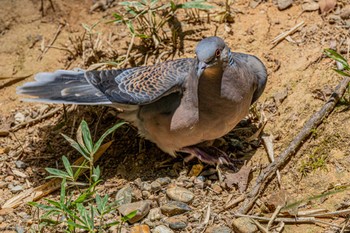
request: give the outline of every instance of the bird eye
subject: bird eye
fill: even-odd
[[[221,52],[218,48],[215,53],[215,56],[218,57],[220,56]]]

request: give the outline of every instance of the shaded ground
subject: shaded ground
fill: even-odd
[[[184,37],[184,53],[174,57],[192,57],[195,44],[203,37],[216,34],[224,39],[234,51],[250,53],[260,57],[268,68],[269,80],[266,89],[257,106],[257,110],[263,110],[268,120],[264,132],[273,136],[276,155],[283,151],[311,115],[321,107],[341,78],[331,70],[335,63],[322,56],[323,48],[334,47],[348,57],[350,44],[349,33],[350,21],[339,17],[346,5],[345,1],[339,1],[335,10],[323,18],[318,11],[304,11],[300,0],[282,12],[270,1],[261,3],[254,9],[245,0],[239,0],[230,5],[236,21],[227,25],[213,21],[194,24],[185,21],[182,30],[192,32]],[[73,49],[78,37],[83,34],[82,22],[91,26],[102,18],[108,22],[118,6],[102,11],[97,10],[90,13],[91,1],[53,1],[54,11],[50,6],[50,1],[44,1],[44,17],[40,11],[40,1],[14,0],[1,3],[0,15],[0,131],[39,117],[57,106],[21,102],[15,91],[16,86],[33,79],[31,75],[41,71],[51,71],[59,69],[86,68],[96,62],[110,60],[126,53],[130,40],[128,32],[120,26],[109,24],[99,24],[95,30],[99,32],[104,43],[100,49],[104,54],[89,51],[87,44],[83,54],[71,54],[61,48]],[[138,138],[136,130],[126,125],[112,136],[115,142],[99,162],[105,182],[99,191],[113,195],[122,187],[138,178],[145,182],[151,182],[160,177],[170,176],[173,182],[188,188],[196,195],[191,212],[187,214],[189,224],[184,232],[194,232],[198,223],[205,212],[205,208],[210,202],[212,210],[209,226],[225,225],[230,226],[235,208],[221,212],[222,207],[231,194],[239,195],[238,188],[213,188],[221,185],[215,177],[207,178],[205,189],[198,188],[187,174],[196,161],[184,165],[181,157],[162,163],[170,158],[151,143]],[[51,117],[0,138],[0,205],[16,194],[10,188],[19,184],[24,190],[45,183],[46,167],[61,166],[60,157],[66,154],[72,162],[78,156],[63,139],[60,132],[73,137],[81,119],[86,119],[96,137],[116,122],[115,111],[102,107],[79,107],[65,114],[61,111]],[[328,118],[312,135],[281,172],[282,177],[281,188],[275,180],[271,182],[260,199],[260,205],[254,207],[251,213],[272,212],[276,206],[295,202],[349,184],[350,149],[349,144],[350,136],[349,93]],[[258,121],[253,113],[248,122],[244,122],[225,139],[222,149],[239,157],[249,158],[247,165],[255,170],[250,185],[254,184],[254,179],[262,167],[269,163],[264,147],[258,142],[247,143],[243,140],[255,133]],[[19,226],[27,230],[34,221],[29,207],[23,206],[8,212],[0,212],[0,230],[14,231]],[[304,202],[299,206],[300,210],[323,208],[331,211],[349,207],[349,192],[345,191],[333,195]],[[284,232],[331,232],[328,226],[290,224],[285,226]],[[303,21],[306,25],[273,48],[271,42],[276,36]],[[60,25],[64,25],[53,45],[39,61],[43,49],[54,37]],[[23,81],[13,84],[2,77],[27,77]],[[153,194],[164,199],[164,192]],[[335,219],[333,223],[342,224],[342,219]],[[19,176],[14,170],[22,172],[24,176]],[[26,166],[19,166],[18,161],[24,162]],[[155,60],[149,59],[148,65]]]

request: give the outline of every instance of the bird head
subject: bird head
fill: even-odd
[[[199,42],[196,48],[197,64],[196,70],[197,72],[198,77],[200,77],[205,70],[210,69],[216,67],[222,68],[223,64],[227,63],[227,62],[229,58],[229,52],[230,50],[223,40],[221,38],[214,36],[203,39]]]

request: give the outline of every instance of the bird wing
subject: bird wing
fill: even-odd
[[[182,89],[184,83],[194,67],[195,59],[179,59],[177,60],[165,62],[151,66],[138,67],[121,70],[87,71],[85,76],[89,83],[105,94],[110,101],[114,103],[138,105],[148,104],[155,101],[163,96]]]

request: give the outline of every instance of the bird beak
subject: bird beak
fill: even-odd
[[[207,68],[207,64],[205,62],[199,61],[198,64],[197,72],[197,76],[198,78],[202,75],[203,71]]]

